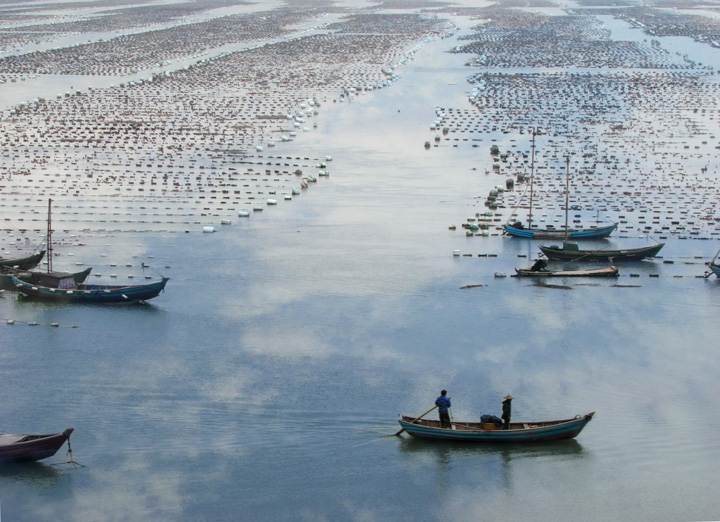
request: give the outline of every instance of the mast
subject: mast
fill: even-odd
[[[564,241],[567,241],[568,237],[568,223],[569,201],[569,154],[566,157],[566,187],[565,196],[566,194],[565,203],[565,234]]]
[[[51,224],[51,207],[52,199],[48,199],[48,211],[47,234],[46,238],[47,250],[47,261],[48,259],[47,268],[48,273],[52,272],[52,259],[53,255],[52,250],[52,239],[51,235],[52,231]]]
[[[535,143],[536,129],[533,129],[532,134],[531,162],[530,173],[530,202],[528,220],[528,230],[532,230],[532,219],[533,197],[533,189],[534,167],[535,147]]]

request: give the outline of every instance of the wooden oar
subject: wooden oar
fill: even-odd
[[[438,407],[436,406],[432,406],[434,407],[424,413],[418,417],[412,420],[411,423],[413,423],[420,419]],[[398,436],[405,431],[405,429],[401,428],[398,432],[393,435]]]

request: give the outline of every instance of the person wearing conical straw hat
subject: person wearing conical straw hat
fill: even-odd
[[[508,430],[511,417],[511,402],[513,397],[509,394],[504,397],[504,401],[502,403],[502,414],[501,418],[502,418],[504,422],[503,429]]]

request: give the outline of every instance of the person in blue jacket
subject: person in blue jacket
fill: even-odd
[[[440,396],[436,399],[435,404],[438,407],[440,423],[441,423],[441,428],[451,428],[451,424],[448,407],[449,409],[451,406],[451,402],[449,397],[447,397],[447,390],[442,390]]]

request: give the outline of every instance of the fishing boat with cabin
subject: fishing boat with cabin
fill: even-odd
[[[109,285],[75,284],[72,275],[68,275],[65,281],[61,281],[59,287],[55,288],[32,284],[12,277],[12,281],[18,291],[28,296],[47,301],[115,304],[144,302],[158,296],[164,289],[169,278],[163,277],[158,281],[142,285]]]
[[[65,288],[61,285],[67,285],[68,288],[84,282],[93,268],[87,268],[81,271],[73,273],[67,272],[53,272],[53,250],[51,216],[52,204],[52,199],[48,199],[48,214],[46,238],[47,256],[47,271],[34,271],[30,269],[35,267],[33,266],[24,269],[13,267],[0,265],[0,288],[11,289],[16,289],[12,281],[12,277],[36,285],[40,285],[53,288]],[[72,276],[72,281],[67,277]]]

